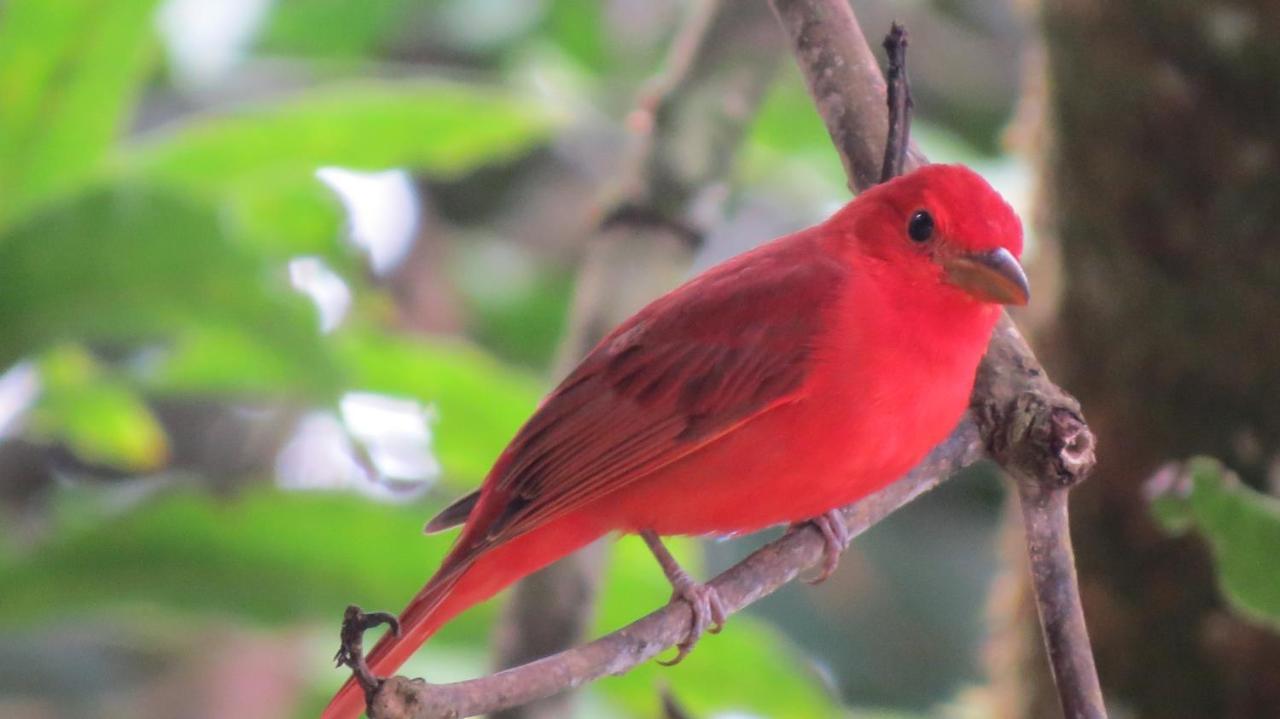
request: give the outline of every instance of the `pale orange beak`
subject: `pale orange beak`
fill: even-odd
[[[1006,249],[998,248],[990,251],[951,254],[939,258],[948,282],[983,302],[1016,305],[1028,304],[1030,293],[1029,284],[1023,269],[1015,257]]]

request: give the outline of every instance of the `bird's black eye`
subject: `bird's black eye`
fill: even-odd
[[[907,231],[909,236],[913,241],[921,243],[927,241],[932,237],[934,230],[934,220],[929,212],[922,210],[918,210],[912,214],[909,220]]]

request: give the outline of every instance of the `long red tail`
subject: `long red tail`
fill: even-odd
[[[374,675],[387,676],[393,673],[438,629],[462,611],[492,596],[510,584],[585,545],[603,534],[605,530],[584,514],[574,513],[545,525],[482,554],[461,570],[433,576],[400,615],[401,633],[396,638],[387,632],[367,656],[367,661]],[[356,719],[365,708],[363,692],[353,679],[348,679],[324,711],[321,719]]]

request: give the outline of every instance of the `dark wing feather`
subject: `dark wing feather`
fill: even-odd
[[[464,524],[479,501],[481,490],[476,490],[455,500],[443,509],[426,524],[423,530],[424,534],[434,534]]]
[[[822,314],[845,277],[846,267],[793,237],[721,265],[652,304],[615,330],[566,378],[516,436],[488,479],[471,534],[475,545],[489,545],[514,537],[651,473],[693,451],[754,416],[800,395],[810,368],[813,343],[822,326]]]

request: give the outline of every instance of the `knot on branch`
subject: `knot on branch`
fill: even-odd
[[[394,676],[385,680],[369,700],[369,717],[412,717],[416,719],[455,719],[460,716],[459,712],[442,702],[435,700],[435,695],[429,690],[430,686],[423,679],[411,679],[401,676]]]
[[[1031,482],[1046,490],[1064,489],[1075,485],[1087,476],[1095,464],[1095,440],[1074,399],[1060,392],[1046,395],[1042,388],[1036,387],[1021,392],[1008,402],[984,402],[975,407],[975,417],[990,455],[1021,482]]]
[[[1053,409],[1050,415],[1051,431],[1049,437],[1053,444],[1051,448],[1058,456],[1064,472],[1063,476],[1071,478],[1071,484],[1076,484],[1091,472],[1096,461],[1095,448],[1095,437],[1078,411],[1059,407]]]
[[[1084,480],[1095,465],[1095,438],[1085,421],[1078,401],[1050,381],[1016,327],[1006,314],[999,322],[987,353],[979,367],[971,407],[988,453],[1026,489],[1046,492],[1068,488]]]

